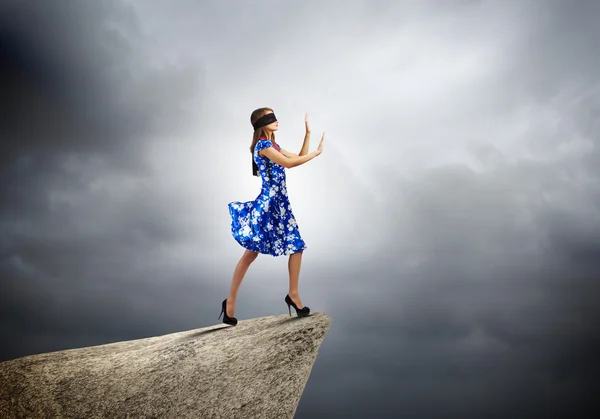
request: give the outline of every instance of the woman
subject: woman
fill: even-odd
[[[302,149],[298,155],[281,148],[275,141],[275,133],[279,124],[272,108],[260,108],[251,113],[251,123],[254,129],[254,133],[250,151],[253,155],[253,176],[261,176],[262,184],[261,192],[253,202],[232,202],[228,204],[231,220],[231,232],[236,241],[246,249],[235,269],[228,298],[222,302],[222,309],[219,319],[223,314],[223,322],[230,325],[237,325],[237,320],[234,316],[234,311],[237,293],[243,279],[250,265],[260,253],[274,256],[289,255],[289,294],[284,298],[291,316],[291,305],[299,317],[309,316],[311,310],[302,304],[299,296],[298,285],[302,254],[306,246],[302,239],[287,195],[285,169],[302,165],[322,153],[325,134],[324,132],[317,150],[309,153],[310,129],[306,115],[305,120],[306,132]]]

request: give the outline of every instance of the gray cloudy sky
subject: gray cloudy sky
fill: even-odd
[[[0,361],[36,353],[145,337],[213,325],[242,250],[230,235],[227,202],[255,198],[260,182],[251,176],[249,115],[255,107],[273,106],[280,120],[279,142],[287,149],[300,150],[305,110],[309,112],[315,149],[323,129],[329,134],[324,155],[288,173],[290,197],[307,246],[301,277],[301,298],[315,311],[326,311],[334,320],[301,401],[296,418],[471,418],[572,417],[591,401],[591,386],[600,374],[597,294],[600,275],[600,62],[594,45],[600,37],[600,3],[593,1],[305,1],[301,2],[156,0],[101,1],[4,1],[0,5],[0,134],[0,281]],[[287,259],[261,256],[251,268],[241,288],[235,315],[241,319],[286,312]]]

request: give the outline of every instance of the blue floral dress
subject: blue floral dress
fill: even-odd
[[[234,238],[244,248],[257,252],[274,256],[288,255],[306,249],[305,243],[301,237],[287,193],[285,168],[258,154],[261,150],[274,146],[270,140],[259,139],[254,150],[253,157],[259,169],[262,185],[260,193],[254,201],[246,202],[232,202],[228,204],[231,220],[231,231]]]

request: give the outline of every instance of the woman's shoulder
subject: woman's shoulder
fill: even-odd
[[[271,140],[260,138],[257,142],[254,149],[257,152],[263,149],[268,148],[273,146],[273,144],[271,141]]]

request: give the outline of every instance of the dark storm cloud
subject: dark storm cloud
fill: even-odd
[[[180,69],[150,67],[135,15],[119,2],[93,2],[59,1],[52,2],[16,1],[3,3],[0,10],[0,69],[3,89],[0,99],[0,130],[2,137],[0,153],[0,231],[0,273],[3,289],[0,299],[3,341],[0,358],[5,359],[19,353],[53,349],[94,342],[99,343],[118,336],[146,335],[148,322],[133,320],[140,312],[152,310],[152,296],[161,293],[167,301],[170,295],[163,285],[151,285],[160,269],[152,266],[161,245],[187,237],[188,232],[170,213],[170,194],[157,189],[154,174],[144,152],[154,139],[169,136],[188,121],[189,115],[183,108],[198,92],[198,74],[193,66]],[[166,314],[154,323],[160,328],[169,322],[170,315]],[[135,298],[123,290],[138,288]]]
[[[139,142],[159,129],[166,132],[182,122],[176,115],[186,115],[177,109],[193,91],[193,78],[181,79],[185,74],[167,74],[150,70],[141,63],[145,56],[134,16],[118,2],[83,3],[72,1],[45,2],[23,1],[4,3],[2,7],[2,75],[4,88],[2,99],[2,134],[8,141],[2,143],[2,162],[12,168],[25,170],[33,165],[42,171],[52,168],[43,165],[63,166],[65,157],[82,155],[101,158],[109,156],[112,164],[140,169]]]
[[[513,83],[527,96],[532,96],[536,99],[543,100],[551,98],[563,89],[576,86],[590,88],[597,84],[597,74],[600,67],[600,59],[597,54],[592,53],[595,47],[598,33],[597,29],[600,15],[600,4],[592,0],[584,0],[573,3],[552,0],[547,2],[526,2],[527,18],[522,23],[528,35],[527,42],[514,45],[515,51],[514,60],[510,64]]]

